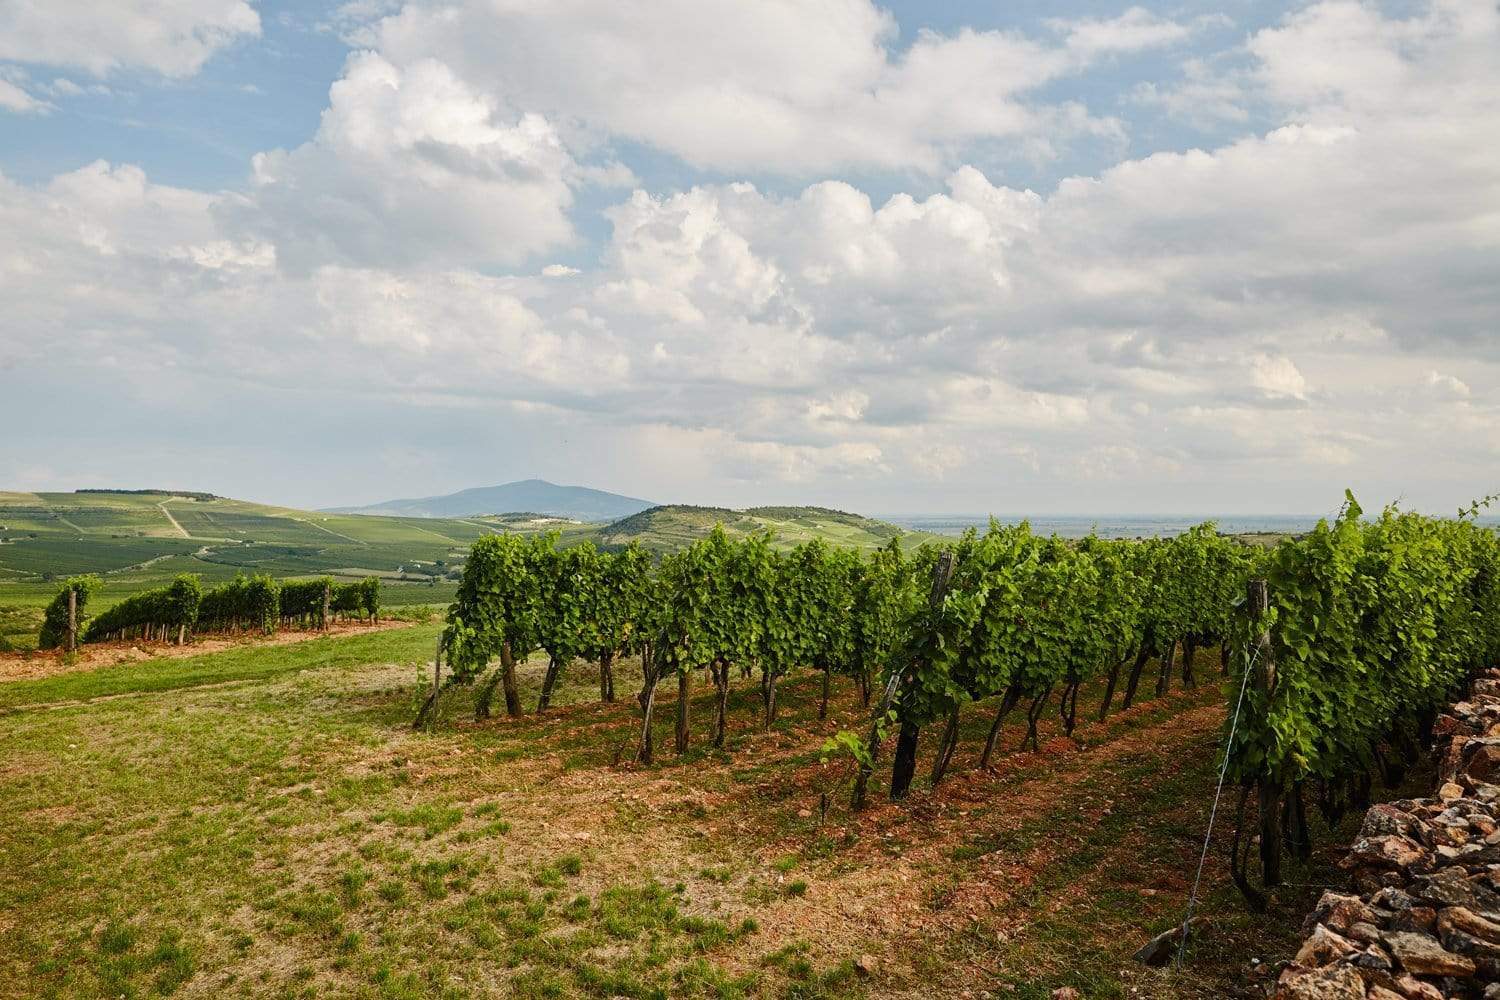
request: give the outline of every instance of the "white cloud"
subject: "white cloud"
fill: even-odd
[[[45,114],[55,109],[54,105],[29,93],[18,84],[0,77],[0,109],[20,114]]]
[[[1187,39],[1193,31],[1189,26],[1161,17],[1139,6],[1133,6],[1115,18],[1050,19],[1047,25],[1065,36],[1065,43],[1069,51],[1086,61],[1103,54],[1133,52],[1170,45]]]
[[[145,69],[171,77],[192,76],[217,51],[241,39],[260,35],[260,18],[248,0],[111,0],[107,3],[85,3],[62,0],[6,0],[0,3],[0,58],[24,63],[77,67],[100,77],[120,69]]]
[[[1131,100],[1138,104],[1159,107],[1173,117],[1189,121],[1201,127],[1211,127],[1221,122],[1241,123],[1248,120],[1251,96],[1241,75],[1233,70],[1216,69],[1200,57],[1192,57],[1182,63],[1182,80],[1165,85],[1154,81],[1142,81],[1131,91]]]
[[[1036,149],[1078,134],[1118,134],[1118,122],[1093,118],[1078,104],[1051,104],[1031,96],[1048,83],[1074,73],[1104,54],[1166,44],[1185,36],[1187,29],[1134,7],[1114,20],[1074,22],[1060,26],[1061,40],[1039,40],[1008,31],[919,32],[906,48],[897,48],[895,20],[867,0],[841,0],[813,5],[787,0],[625,0],[603,6],[578,0],[542,5],[465,1],[440,7],[412,3],[360,36],[398,66],[438,57],[466,82],[509,107],[540,112],[559,122],[576,146],[618,137],[653,145],[699,167],[799,175],[855,166],[903,171],[945,169],[964,145],[979,140],[1031,140]]]
[[[656,8],[622,6],[589,24],[572,4],[519,14],[513,6],[409,10],[378,27],[379,49],[351,57],[315,136],[299,148],[262,155],[248,192],[196,192],[154,184],[136,167],[95,164],[36,187],[0,180],[0,279],[3,359],[41,365],[53,338],[69,337],[76,361],[148,383],[166,371],[246,380],[258,388],[404,406],[406,414],[463,408],[469,427],[563,428],[599,465],[662,477],[645,495],[700,497],[703,482],[792,483],[800,495],[853,483],[879,489],[932,476],[954,497],[991,498],[997,482],[1109,487],[1071,494],[1123,505],[1169,482],[1175,506],[1236,495],[1245,485],[1290,483],[1286,496],[1318,496],[1358,472],[1437,485],[1471,477],[1473,454],[1500,454],[1500,357],[1492,335],[1500,301],[1500,150],[1473,138],[1500,132],[1499,15],[1488,4],[1446,2],[1404,20],[1346,3],[1318,4],[1251,38],[1232,71],[1206,59],[1195,78],[1201,87],[1251,95],[1279,125],[1208,149],[1156,152],[1041,191],[1020,190],[970,165],[949,170],[941,191],[872,197],[850,181],[820,177],[796,189],[703,179],[669,192],[642,185],[603,213],[613,231],[578,269],[540,256],[573,240],[576,191],[624,177],[608,138],[630,135],[696,162],[819,171],[851,149],[861,163],[939,164],[964,135],[1027,135],[1050,112],[1018,102],[1027,73],[1072,73],[1079,59],[1173,43],[1178,29],[1137,10],[1112,20],[1056,25],[1053,43],[976,31],[924,36],[895,53],[887,19],[854,2],[821,10],[787,51],[763,52],[749,28],[771,29],[791,8],[744,4],[707,25],[697,7],[682,9],[680,30],[704,32],[703,50],[665,53],[659,76],[630,64],[665,45],[631,33],[664,26]],[[934,95],[959,96],[966,78],[994,88],[997,101],[909,127]],[[726,66],[725,91],[744,99],[743,118],[703,95]],[[694,136],[683,108],[700,99],[721,115]],[[1312,58],[1328,46],[1350,54],[1333,70]],[[766,121],[777,126],[733,136],[731,125]]]
[[[1271,398],[1304,399],[1307,389],[1306,380],[1293,362],[1287,357],[1262,354],[1250,359],[1249,374],[1251,384]]]
[[[1467,399],[1471,394],[1471,389],[1465,382],[1454,376],[1440,373],[1436,371],[1429,371],[1423,381],[1426,387],[1435,395],[1441,398],[1460,399]]]
[[[255,223],[278,242],[289,265],[304,270],[325,262],[384,263],[519,263],[535,253],[569,243],[574,233],[566,213],[573,200],[569,179],[574,166],[551,124],[538,114],[501,115],[489,98],[472,90],[442,63],[425,59],[400,68],[375,53],[351,55],[342,78],[334,84],[316,137],[299,148],[258,154],[254,160]]]

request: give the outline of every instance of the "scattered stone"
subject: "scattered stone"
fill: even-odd
[[[863,976],[873,975],[878,970],[879,960],[874,956],[867,953],[863,953],[855,960],[854,965],[856,972]]]
[[[1051,996],[1052,1000],[1081,1000],[1081,995],[1077,989],[1072,987],[1061,987],[1053,990]]]
[[[1133,956],[1134,960],[1149,966],[1162,966],[1172,959],[1178,948],[1184,928],[1179,924],[1159,934],[1141,947]],[[1195,917],[1193,924],[1199,923]]]
[[[1438,790],[1438,797],[1441,801],[1448,802],[1461,798],[1464,794],[1463,787],[1451,781],[1447,781]]]

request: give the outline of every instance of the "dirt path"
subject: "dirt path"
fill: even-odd
[[[310,526],[334,536],[344,539],[359,545],[367,547],[367,543],[361,540],[335,531],[308,519],[299,517],[292,517],[290,519]]]
[[[270,635],[210,636],[195,638],[189,645],[177,646],[163,643],[131,642],[93,643],[81,647],[71,663],[60,651],[0,654],[0,683],[21,680],[31,680],[96,669],[121,663],[193,657],[240,647],[279,646],[303,642],[326,636],[343,636],[410,627],[415,623],[402,620],[388,620],[375,624],[353,621],[333,623],[327,632],[315,630],[284,630]]]
[[[189,534],[175,518],[171,512],[167,509],[165,502],[157,504],[158,509],[162,512],[180,537],[185,538],[191,537]]]

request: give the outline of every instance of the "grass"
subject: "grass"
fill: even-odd
[[[547,716],[472,723],[469,692],[452,693],[437,732],[413,733],[409,723],[436,626],[419,627],[1,684],[0,808],[0,996],[715,997],[854,997],[971,990],[1034,998],[1071,984],[1090,997],[1224,996],[1239,984],[1247,958],[1285,956],[1307,895],[1336,880],[1325,851],[1267,917],[1249,915],[1234,897],[1215,854],[1202,907],[1211,920],[1182,977],[1131,967],[1128,952],[1181,913],[1211,794],[1221,695],[1210,686],[1154,703],[1060,742],[1053,717],[1043,723],[1043,754],[1017,753],[1020,729],[1007,726],[997,774],[973,772],[972,755],[988,724],[986,705],[965,714],[958,770],[936,793],[920,781],[905,806],[881,803],[859,818],[847,813],[840,765],[818,763],[821,741],[864,715],[847,685],[838,683],[828,722],[816,721],[817,677],[795,676],[783,684],[781,721],[767,733],[756,718],[757,691],[736,686],[726,751],[704,749],[712,717],[708,687],[693,705],[693,750],[678,759],[661,738],[662,763],[649,770],[613,761],[639,725],[629,700],[602,706],[588,665],[569,668]],[[523,697],[533,705],[542,663],[522,666]],[[665,693],[659,736],[671,731],[671,691]],[[816,805],[826,790],[834,802],[823,824]],[[877,973],[855,967],[865,953],[878,957]]]
[[[133,694],[158,693],[204,685],[266,679],[310,669],[353,669],[375,662],[419,662],[433,651],[440,625],[421,625],[348,637],[320,637],[284,646],[250,645],[195,657],[163,658],[115,665],[0,685],[0,710],[21,708],[27,706]]]

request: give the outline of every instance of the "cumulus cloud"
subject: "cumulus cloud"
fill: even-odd
[[[970,141],[1032,137],[1053,144],[1075,134],[1116,134],[1119,123],[1093,117],[1077,103],[1049,103],[1033,95],[1050,82],[1080,71],[1102,55],[1170,44],[1184,38],[1189,29],[1135,7],[1115,19],[1057,23],[1054,38],[1035,38],[1009,31],[920,32],[906,47],[898,47],[896,20],[867,0],[843,0],[813,5],[784,0],[748,4],[725,0],[628,0],[603,6],[578,0],[544,5],[466,1],[451,5],[409,4],[359,36],[399,65],[439,57],[475,87],[513,108],[537,111],[566,125],[570,141],[583,145],[617,137],[648,144],[702,168],[796,175],[849,167],[935,171],[953,163],[957,150]]]
[[[170,77],[193,76],[215,52],[243,38],[260,35],[259,16],[248,0],[178,0],[169,4],[153,0],[113,0],[104,4],[10,0],[0,4],[0,58],[25,63],[75,67],[101,77],[120,69],[144,69]]]
[[[567,211],[573,200],[569,179],[575,165],[549,122],[539,114],[501,115],[490,98],[474,91],[441,62],[424,58],[401,68],[375,52],[352,55],[341,78],[333,86],[317,134],[302,147],[258,154],[253,161],[255,214],[248,219],[282,244],[286,263],[305,270],[324,262],[424,264],[443,263],[520,263],[533,254],[570,242],[573,232]]]
[[[0,227],[21,236],[0,250],[0,287],[11,313],[0,332],[8,356],[39,360],[49,336],[82,337],[89,360],[148,378],[164,364],[210,377],[232,356],[238,376],[281,389],[500,414],[533,432],[563,427],[596,467],[661,478],[649,495],[680,496],[709,480],[879,494],[894,482],[941,482],[946,509],[991,503],[996,484],[1075,484],[1093,508],[1159,503],[1168,482],[1174,506],[1223,501],[1240,485],[1286,484],[1286,496],[1315,497],[1355,470],[1381,470],[1380,484],[1466,482],[1475,453],[1500,454],[1500,358],[1493,336],[1500,303],[1500,149],[1473,139],[1500,129],[1500,15],[1490,3],[1443,0],[1403,18],[1338,0],[1305,8],[1243,42],[1233,63],[1203,60],[1194,79],[1236,108],[1254,100],[1276,126],[1207,148],[1156,152],[1031,191],[970,165],[943,171],[941,190],[871,196],[867,186],[823,175],[791,186],[710,178],[610,197],[598,252],[544,266],[549,251],[575,242],[580,189],[620,180],[610,140],[632,138],[696,163],[769,175],[852,163],[938,166],[972,136],[1026,136],[1054,111],[1021,100],[1032,84],[1113,54],[1175,44],[1188,29],[1134,7],[1116,18],[1052,23],[1042,40],[1001,32],[926,33],[898,51],[889,17],[853,0],[806,14],[806,33],[782,32],[792,6],[611,6],[590,21],[573,4],[408,7],[370,27],[372,49],[352,55],[309,142],[257,157],[247,191],[206,193],[152,184],[138,168],[98,163],[36,187],[0,180]],[[701,47],[667,44],[701,34]]]

